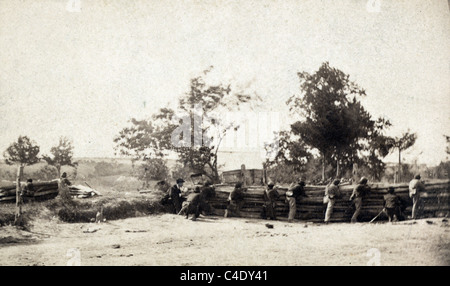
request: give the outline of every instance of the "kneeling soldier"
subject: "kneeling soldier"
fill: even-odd
[[[400,201],[398,197],[394,194],[395,190],[394,187],[389,187],[388,190],[388,194],[384,195],[384,207],[389,220],[389,222],[395,221],[399,219],[400,215],[399,214]]]

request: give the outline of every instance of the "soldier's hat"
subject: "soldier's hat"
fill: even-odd
[[[368,180],[366,177],[362,177],[359,182],[359,184],[366,184]]]
[[[184,183],[186,181],[180,178],[179,177],[176,181],[177,184],[182,183]]]

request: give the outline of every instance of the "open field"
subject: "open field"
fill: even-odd
[[[36,221],[31,231],[21,231],[9,226],[0,228],[0,265],[66,265],[73,262],[74,249],[80,252],[80,265],[214,265],[235,266],[250,265],[254,266],[281,265],[367,265],[373,263],[383,265],[450,265],[450,226],[446,219],[439,218],[400,222],[396,224],[385,223],[373,224],[364,223],[358,224],[339,223],[327,225],[301,222],[289,223],[281,221],[270,221],[274,228],[268,228],[264,225],[269,221],[214,217],[202,217],[197,221],[186,220],[184,217],[170,214],[122,219],[99,224],[89,223],[64,224],[56,220]]]

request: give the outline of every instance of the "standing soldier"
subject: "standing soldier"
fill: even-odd
[[[149,178],[147,172],[148,172],[148,168],[146,166],[144,169],[143,180],[144,180],[143,182],[142,189],[148,189],[149,187]]]
[[[362,177],[358,184],[353,190],[353,192],[349,200],[354,202],[355,207],[355,211],[351,219],[351,223],[356,223],[361,212],[363,200],[365,197],[370,191],[370,186],[368,186],[367,182],[368,182],[367,178],[363,177]]]
[[[182,179],[180,178],[176,180],[176,184],[169,189],[169,201],[170,199],[174,207],[174,213],[178,214],[180,211],[182,206],[181,193],[181,189],[185,181]]]
[[[268,184],[266,189],[265,189],[263,197],[264,197],[264,201],[265,217],[268,219],[272,220],[276,220],[276,219],[275,209],[276,201],[279,197],[280,196],[276,188],[274,188],[274,183],[270,181]]]
[[[413,201],[412,214],[412,219],[416,219],[417,217],[418,210],[418,206],[420,199],[420,193],[425,191],[425,187],[423,183],[420,181],[421,177],[419,173],[418,175],[416,175],[414,179],[410,181],[409,186],[409,193],[410,199],[411,197]]]
[[[68,180],[66,172],[63,172],[59,181],[59,193],[60,197],[64,200],[71,200],[70,192],[69,187],[70,186],[72,185],[70,181]]]
[[[289,222],[293,222],[294,219],[296,214],[296,208],[297,200],[301,197],[308,197],[305,193],[304,187],[306,185],[302,177],[298,182],[298,184],[286,192],[286,199],[289,205],[288,223]]]
[[[324,203],[328,204],[327,205],[324,222],[329,223],[331,216],[333,212],[334,206],[337,198],[339,198],[342,196],[339,187],[340,181],[339,179],[335,179],[332,183],[332,184],[327,186],[325,189]]]
[[[236,216],[239,217],[240,215],[240,211],[242,207],[244,204],[244,193],[245,189],[243,188],[242,187],[242,183],[238,182],[240,183],[236,183],[235,187],[233,190],[230,194],[228,198],[229,203],[227,209],[226,209],[224,217]]]

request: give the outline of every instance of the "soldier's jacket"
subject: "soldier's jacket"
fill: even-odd
[[[425,191],[425,187],[422,182],[418,179],[414,179],[410,181],[409,186],[409,195],[411,196],[421,192]]]
[[[267,188],[264,193],[264,200],[272,202],[277,200],[280,196],[279,192],[275,189],[272,188],[272,189]]]
[[[194,205],[199,204],[202,200],[202,198],[201,193],[192,193],[187,196],[186,203],[191,204],[189,205]]]
[[[170,197],[170,198],[175,199],[179,199],[181,192],[181,190],[177,187],[179,186],[175,185],[173,186],[169,189],[168,193]]]
[[[331,199],[337,198],[341,196],[341,193],[339,188],[340,187],[333,184],[331,185],[326,187],[325,192],[325,196]]]
[[[206,186],[208,187],[202,187],[200,193],[203,199],[207,201],[208,200],[215,197],[216,195],[216,193],[214,187]]]
[[[387,194],[385,195],[384,196],[384,207],[389,208],[394,208],[398,206],[400,206],[400,202],[399,197],[393,194]]]
[[[229,197],[231,201],[239,202],[244,200],[244,192],[242,188],[236,188],[231,192]]]
[[[35,191],[33,183],[27,183],[25,187],[22,190],[21,195],[24,196],[31,196],[33,195]]]
[[[299,184],[295,186],[287,191],[286,194],[287,197],[292,197],[296,199],[297,199],[300,197],[308,197],[305,192],[304,187],[304,185]]]
[[[351,197],[352,198],[363,198],[370,192],[371,188],[366,184],[358,184],[354,189],[352,194]]]

